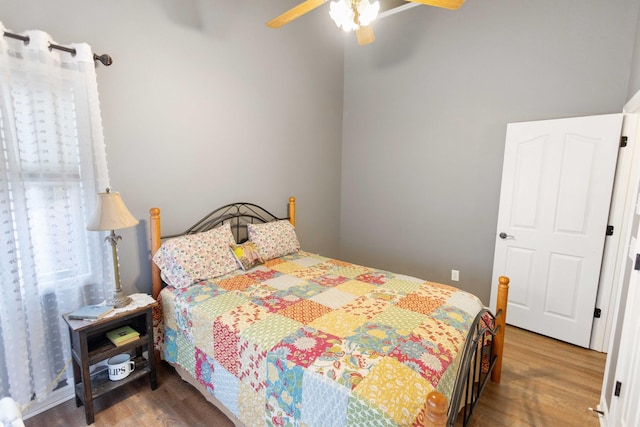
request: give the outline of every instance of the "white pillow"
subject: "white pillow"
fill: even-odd
[[[230,224],[226,223],[214,229],[202,233],[192,234],[170,239],[164,242],[154,256],[153,260],[161,270],[163,279],[170,285],[179,288],[185,288],[201,280],[221,276],[237,269],[236,261],[231,251],[230,247],[235,241],[230,228]]]

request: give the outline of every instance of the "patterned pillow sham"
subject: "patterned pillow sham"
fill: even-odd
[[[294,228],[288,220],[279,220],[262,224],[248,224],[247,227],[249,240],[255,243],[262,258],[265,261],[299,251],[300,245]]]
[[[256,245],[252,241],[248,241],[238,245],[231,245],[232,252],[241,268],[246,271],[264,262],[260,254]]]
[[[201,280],[221,276],[237,269],[236,261],[230,249],[230,245],[236,244],[229,225],[226,223],[214,229],[202,233],[192,234],[170,239],[164,242],[154,256],[153,260],[161,270],[163,280],[175,288],[185,288]]]

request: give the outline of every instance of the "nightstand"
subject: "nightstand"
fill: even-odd
[[[87,424],[94,423],[94,411],[93,400],[98,397],[144,376],[149,376],[152,391],[157,388],[157,383],[153,341],[153,322],[152,309],[156,303],[144,307],[136,308],[116,315],[95,321],[75,320],[69,320],[68,314],[62,315],[68,325],[70,334],[76,402],[77,407],[84,404]],[[136,369],[127,377],[118,381],[109,381],[107,370],[91,374],[91,366],[121,353],[127,353],[132,354]],[[139,339],[117,347],[106,337],[106,332],[128,324],[141,334]],[[146,358],[143,351],[147,353]]]

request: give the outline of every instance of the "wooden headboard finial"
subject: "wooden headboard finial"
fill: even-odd
[[[149,210],[150,216],[150,243],[151,257],[153,260],[153,257],[161,245],[161,239],[160,237],[161,233],[160,212],[160,208],[152,208]],[[157,297],[160,292],[162,285],[161,273],[159,267],[151,259],[152,287],[152,295],[154,299]]]
[[[288,215],[290,223],[295,227],[295,197],[291,197],[289,198],[288,211]]]

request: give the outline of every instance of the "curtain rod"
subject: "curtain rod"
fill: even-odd
[[[93,56],[94,61],[99,61],[106,66],[110,66],[113,62],[112,58],[108,54],[104,54],[99,56],[94,53]],[[29,44],[30,40],[29,36],[24,36],[4,31],[3,36],[23,41],[25,45]],[[74,56],[76,53],[76,49],[58,45],[49,42],[49,50],[55,49],[67,52]]]

